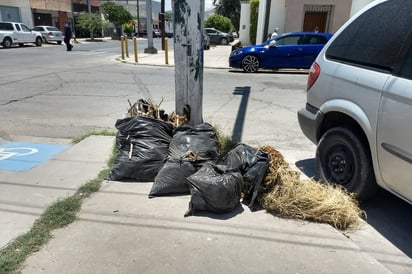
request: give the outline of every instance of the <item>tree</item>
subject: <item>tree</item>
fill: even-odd
[[[98,32],[102,30],[105,26],[105,25],[102,19],[99,15],[92,13],[82,12],[80,14],[76,20],[76,28],[81,31],[89,33],[91,40],[94,40],[94,36],[98,34]]]
[[[115,25],[117,31],[118,31],[117,36],[120,36],[121,30],[121,26],[126,23],[133,19],[132,16],[128,10],[121,6],[114,3],[114,2],[110,1],[102,4],[101,6],[103,9],[104,15],[107,20],[111,22]]]
[[[239,30],[240,20],[240,15],[241,7],[240,0],[213,0],[213,4],[216,8],[215,9],[216,14],[221,15],[230,19],[233,26],[236,30]]]
[[[214,28],[224,32],[229,32],[232,30],[233,26],[230,19],[226,17],[219,15],[215,14],[207,18],[207,19],[204,25],[207,28]]]
[[[250,40],[252,44],[255,44],[256,42],[257,29],[258,15],[259,0],[250,0]]]

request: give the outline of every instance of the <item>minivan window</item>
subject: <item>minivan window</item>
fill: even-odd
[[[391,72],[396,64],[398,57],[398,53],[405,41],[405,37],[412,25],[412,1],[408,0],[392,0],[382,3],[370,9],[359,17],[349,25],[346,28],[331,44],[326,52],[326,58],[334,60]],[[396,24],[396,28],[392,27]]]

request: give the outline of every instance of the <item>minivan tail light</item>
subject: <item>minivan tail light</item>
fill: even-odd
[[[309,71],[308,79],[307,80],[307,91],[311,88],[318,78],[320,74],[320,66],[315,62],[314,62],[311,67]]]

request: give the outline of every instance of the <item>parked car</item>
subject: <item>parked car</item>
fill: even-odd
[[[0,44],[5,48],[10,48],[14,44],[18,44],[20,47],[27,43],[33,43],[37,46],[42,46],[42,37],[41,33],[34,31],[30,30],[25,24],[16,22],[0,22]]]
[[[203,45],[203,49],[205,50],[209,50],[210,48],[210,39],[208,35],[204,32],[203,35],[203,41],[204,41]]]
[[[412,204],[412,129],[411,125],[412,105],[412,0],[375,0],[363,9],[342,26],[320,53],[313,64],[308,77],[306,107],[298,111],[298,120],[303,133],[313,142],[317,144],[316,161],[319,176],[324,182],[340,184],[363,200],[372,197],[378,185]]]
[[[256,72],[259,68],[268,69],[291,68],[301,69],[308,69],[311,65],[323,47],[332,36],[333,34],[313,32],[293,32],[289,33],[286,33],[264,42],[263,44],[239,48],[232,51],[229,57],[229,66],[233,68],[240,68],[247,72]]]
[[[154,39],[156,37],[161,37],[162,35],[161,34],[161,30],[156,28],[154,29],[153,30],[153,35]]]
[[[53,26],[36,26],[32,29],[35,31],[37,31],[41,33],[43,38],[43,42],[46,43],[55,42],[60,45],[62,43],[63,39],[63,33],[57,28]]]
[[[207,35],[208,35],[210,39],[210,43],[213,44],[227,45],[234,40],[232,36],[229,34],[221,31],[214,28],[204,28],[205,31]]]

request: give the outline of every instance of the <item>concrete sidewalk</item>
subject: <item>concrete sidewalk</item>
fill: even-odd
[[[103,183],[101,190],[85,201],[76,221],[67,227],[53,232],[54,237],[48,244],[28,258],[21,273],[346,273],[409,273],[412,263],[410,259],[366,224],[358,231],[345,235],[328,225],[295,220],[278,218],[263,211],[252,212],[244,205],[232,213],[220,215],[207,213],[201,215],[183,218],[191,196],[162,197],[149,199],[148,196],[152,183],[129,183],[108,181]],[[29,224],[37,218],[51,200],[71,194],[81,185],[91,179],[101,170],[114,142],[114,137],[91,136],[22,178],[16,178],[10,187],[27,187],[24,183],[34,181],[33,189],[38,192],[38,207],[30,210],[21,201],[22,197],[17,197],[14,206],[23,206],[27,216],[18,212],[6,218],[14,218],[13,228],[20,223],[13,237],[30,229]],[[54,183],[67,180],[64,188],[58,188]],[[5,178],[0,181],[12,181],[11,175]]]
[[[85,202],[76,222],[63,229],[55,231],[53,240],[44,248],[29,258],[22,273],[256,273],[391,273],[388,269],[371,256],[362,252],[360,248],[341,233],[327,225],[278,218],[262,211],[250,212],[247,207],[240,208],[232,214],[219,215],[206,213],[200,216],[182,217],[189,203],[189,196],[167,197],[147,199],[152,183],[135,183],[107,182],[99,192]]]
[[[174,67],[174,51],[169,49],[168,53],[167,64],[166,63],[166,52],[162,50],[158,50],[158,54],[150,54],[138,52],[137,58],[139,62],[135,63],[135,57],[133,51],[133,45],[131,48],[129,44],[129,58],[125,54],[125,59],[118,58],[119,61],[130,64],[141,65],[161,66],[165,66]],[[228,59],[231,52],[231,45],[224,46],[220,45],[218,46],[213,46],[208,50],[204,50],[204,68],[225,69],[229,69],[229,63]],[[143,51],[141,48],[139,51]]]

